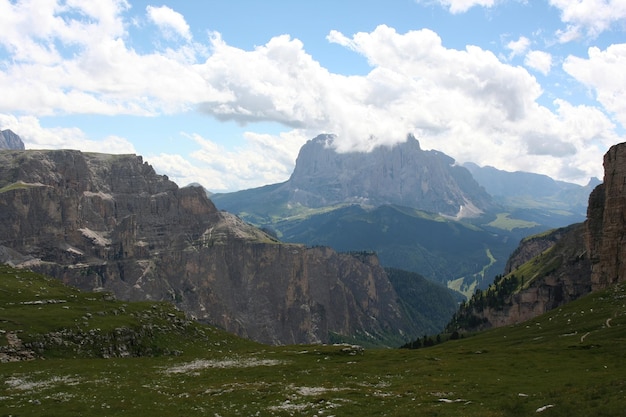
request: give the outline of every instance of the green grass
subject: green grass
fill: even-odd
[[[264,346],[239,339],[213,328],[192,323],[175,329],[169,328],[158,334],[155,344],[168,345],[181,353],[107,359],[59,353],[46,359],[0,364],[0,416],[256,416],[326,415],[345,416],[620,416],[626,406],[626,356],[623,349],[626,338],[626,290],[623,285],[606,291],[592,294],[526,323],[492,330],[428,348],[415,350],[371,349],[352,355],[340,346]],[[152,311],[177,313],[158,303],[138,304],[115,301],[98,294],[80,294],[26,272],[15,272],[5,268],[0,271],[0,327],[24,337],[48,326],[56,328],[69,324],[82,327],[84,311],[118,311],[117,320],[128,326],[138,317],[149,314],[156,323],[162,315]],[[68,298],[64,304],[23,305],[20,301],[30,301],[38,299]],[[104,327],[111,314],[105,314],[98,326]],[[31,283],[19,293],[20,283]],[[540,414],[535,410],[552,405]],[[40,287],[50,287],[44,294]],[[125,313],[118,310],[125,305]]]
[[[519,219],[511,218],[509,213],[498,213],[496,219],[486,225],[499,229],[510,231],[514,229],[523,228],[530,228],[540,226],[538,223]]]
[[[41,184],[30,184],[19,181],[20,182],[13,183],[0,188],[0,194],[6,192],[18,189],[23,189],[41,186]]]

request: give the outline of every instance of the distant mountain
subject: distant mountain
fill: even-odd
[[[335,135],[320,135],[306,143],[300,150],[293,173],[285,183],[227,194],[214,194],[211,199],[222,209],[237,213],[249,213],[256,222],[266,222],[278,213],[286,215],[295,213],[304,208],[312,209],[343,204],[360,204],[374,207],[385,204],[394,204],[445,215],[455,218],[469,218],[476,217],[493,208],[492,199],[477,183],[466,168],[456,165],[454,159],[438,151],[425,151],[421,149],[418,141],[410,134],[405,142],[390,147],[380,146],[369,152],[338,153],[332,146]]]
[[[24,150],[25,148],[24,144],[19,136],[10,130],[9,129],[0,131],[0,149],[19,150]]]
[[[545,175],[525,172],[511,172],[500,170],[490,166],[481,167],[473,163],[466,163],[462,165],[469,170],[475,179],[494,199],[498,203],[507,208],[513,217],[551,227],[560,227],[585,220],[588,199],[591,192],[601,181],[592,177],[586,186],[555,180]]]

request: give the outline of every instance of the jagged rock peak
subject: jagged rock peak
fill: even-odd
[[[11,130],[8,129],[0,131],[0,149],[20,150],[24,150],[25,146],[23,142],[20,137]]]
[[[477,215],[492,207],[491,197],[476,182],[466,168],[455,165],[454,159],[437,150],[426,151],[421,149],[419,142],[413,135],[408,135],[406,141],[392,146],[379,146],[368,152],[337,152],[333,146],[336,136],[325,134],[307,142],[301,149],[297,159],[295,168],[286,186],[292,192],[291,201],[309,207],[316,207],[344,203],[358,203],[368,205],[396,204],[451,216],[468,217]]]

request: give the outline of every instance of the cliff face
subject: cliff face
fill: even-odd
[[[375,257],[358,258],[327,249],[281,244],[259,230],[226,213],[218,211],[200,187],[179,188],[165,177],[159,175],[139,157],[132,155],[87,154],[76,151],[1,151],[0,156],[0,260],[55,276],[72,285],[85,290],[106,289],[125,300],[169,300],[195,318],[215,324],[239,335],[263,342],[277,344],[327,342],[331,333],[349,336],[369,334],[373,337],[411,332],[411,325],[398,308],[395,292]]]
[[[604,157],[604,184],[596,188],[591,196],[589,205],[586,238],[590,258],[593,264],[591,278],[592,285],[594,290],[605,288],[612,284],[626,280],[626,217],[624,213],[626,213],[626,142],[611,147]]]
[[[586,294],[626,280],[626,182],[626,142],[610,147],[604,158],[604,183],[596,187],[590,194],[585,223],[557,230],[549,234],[524,240],[510,258],[505,273],[509,274],[500,281],[500,289],[494,287],[494,291],[477,294],[459,310],[448,328],[471,330],[512,324],[529,319]],[[508,291],[499,292],[512,275],[516,275],[517,284],[512,285]]]

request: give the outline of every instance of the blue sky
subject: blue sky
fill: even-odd
[[[624,141],[626,121],[626,0],[490,0],[230,1],[35,0],[0,0],[0,129],[11,129],[22,137],[28,148],[71,148],[89,151],[138,154],[181,186],[197,181],[212,191],[233,191],[286,180],[292,171],[300,146],[320,133],[336,133],[337,152],[368,151],[377,146],[391,146],[413,133],[425,149],[439,149],[461,162],[470,161],[503,169],[536,172],[583,184],[592,176],[602,176],[602,156],[612,144]]]

